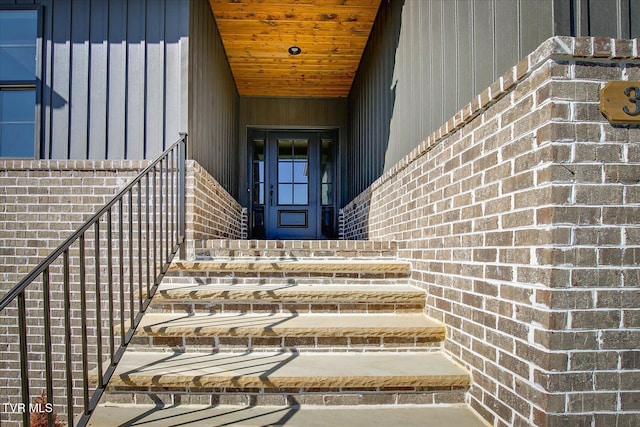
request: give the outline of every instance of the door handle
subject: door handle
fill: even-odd
[[[273,206],[273,195],[274,191],[273,189],[273,185],[270,185],[269,197],[270,201],[270,206]]]

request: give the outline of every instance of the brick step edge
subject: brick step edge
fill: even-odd
[[[235,352],[239,351],[252,352],[271,352],[275,351],[284,352],[397,352],[417,351],[424,352],[435,352],[443,349],[443,341],[439,339],[412,337],[401,338],[389,337],[346,337],[342,338],[320,337],[263,337],[259,338],[219,337],[214,338],[152,337],[134,337],[128,347],[128,351],[145,351],[149,352],[168,351],[181,353],[192,352],[208,353],[215,352]]]
[[[485,427],[489,425],[466,405],[458,403],[449,404],[405,405],[343,405],[339,406],[299,405],[288,405],[284,404],[264,406],[201,404],[162,404],[150,400],[149,404],[129,405],[124,404],[116,405],[100,404],[88,424],[89,427],[110,427],[114,425],[152,425],[162,427],[173,425],[206,426],[216,425],[220,426],[239,425],[247,426],[284,425],[312,427],[360,427],[376,425],[385,426],[421,427]]]
[[[382,390],[341,390],[337,391],[325,390],[312,391],[276,390],[260,389],[249,393],[236,391],[229,389],[202,392],[187,390],[182,391],[174,390],[108,390],[101,399],[101,403],[120,404],[148,404],[179,405],[183,404],[194,405],[237,405],[245,407],[258,406],[300,405],[309,406],[380,405],[418,405],[463,404],[466,399],[467,387],[461,387],[452,389]]]
[[[192,301],[165,301],[161,299],[153,299],[146,313],[202,314],[320,314],[325,313],[348,314],[415,314],[424,312],[424,304],[413,304],[353,303],[334,303],[330,302],[320,303],[303,302],[299,303],[282,303],[239,301],[238,302],[198,300]]]
[[[329,251],[341,251],[345,250],[360,251],[385,251],[396,252],[398,246],[397,242],[386,240],[375,241],[359,240],[254,240],[241,240],[211,239],[209,240],[196,240],[195,245],[197,249],[258,250],[306,250]]]

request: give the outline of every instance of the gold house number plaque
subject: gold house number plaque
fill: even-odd
[[[628,124],[640,123],[640,82],[620,81],[610,81],[600,90],[600,109],[602,113],[611,123]]]

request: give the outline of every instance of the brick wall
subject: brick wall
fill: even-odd
[[[146,161],[18,161],[2,160],[0,164],[0,290],[3,295],[88,219],[147,165]],[[20,404],[20,374],[18,358],[18,311],[15,301],[0,314],[0,328],[2,332],[0,340],[0,419],[3,423],[18,420],[20,415],[8,412],[5,404]],[[64,368],[65,338],[63,276],[62,262],[58,261],[51,268],[51,331],[54,375],[57,379],[55,383],[55,410],[62,420],[66,419]],[[42,279],[37,279],[26,292],[27,321],[30,385],[32,398],[40,394],[45,388],[43,377],[45,354],[43,321],[44,317]],[[82,312],[80,304],[79,263],[79,246],[75,243],[70,252],[70,302],[72,354],[82,354]],[[91,368],[95,368],[96,340],[96,314],[95,269],[93,258],[93,229],[86,236],[89,261],[86,267],[87,277],[87,301],[88,351],[92,356]],[[79,359],[74,358],[72,365],[77,407],[81,407],[82,368]],[[102,274],[102,328],[104,337],[108,336],[108,306],[106,302],[107,280]],[[116,276],[115,307],[120,307],[118,267],[120,249],[115,242],[114,247]],[[129,284],[123,284],[127,296],[122,301],[127,313],[129,309]],[[117,308],[114,312],[114,323],[121,323],[121,313]],[[105,222],[101,221],[101,241],[105,241]],[[107,264],[105,250],[101,257],[102,272]],[[128,262],[123,268],[127,281],[130,271]],[[121,341],[116,333],[113,344],[117,347]],[[114,224],[118,223],[118,211],[114,208]],[[131,210],[127,205],[123,210],[123,218]],[[107,355],[110,348],[106,344],[102,349]],[[128,251],[127,245],[122,251],[124,256]]]
[[[206,239],[239,239],[242,224],[240,204],[195,161],[187,161],[187,173],[186,232],[186,259],[195,259],[195,246],[201,246]]]
[[[0,160],[0,260],[0,290],[8,289],[27,273],[90,217],[134,177],[148,165],[148,161],[30,161]],[[240,231],[240,206],[196,161],[187,161],[187,221],[186,238],[191,242],[187,246],[193,247],[193,241],[214,238],[238,238]]]
[[[9,289],[89,218],[147,165],[146,161],[30,161],[0,160],[0,260],[0,291]]]
[[[111,209],[113,238],[111,244],[113,254],[111,272],[112,290],[109,284],[106,218],[100,220],[99,253],[100,270],[95,269],[96,254],[94,229],[88,230],[85,236],[86,262],[86,309],[82,310],[80,299],[82,289],[79,272],[79,244],[75,242],[70,251],[70,317],[72,365],[76,416],[82,408],[82,365],[80,355],[83,347],[82,324],[87,326],[87,352],[89,356],[89,372],[97,368],[98,330],[102,333],[102,349],[103,361],[109,356],[111,341],[116,349],[121,341],[119,324],[129,327],[131,307],[138,310],[141,291],[145,295],[147,282],[153,283],[153,276],[170,251],[160,237],[160,230],[177,232],[176,227],[171,225],[176,213],[177,197],[174,186],[178,181],[163,173],[157,173],[155,185],[149,182],[150,199],[147,207],[145,179],[140,187],[144,202],[138,208],[138,188],[133,189],[131,206],[126,196],[122,211],[123,229],[119,229],[120,213],[117,205]],[[3,295],[107,202],[121,188],[149,164],[145,161],[0,161],[0,291]],[[188,161],[187,168],[187,247],[194,247],[194,240],[239,234],[240,207],[195,161]],[[0,422],[9,425],[20,420],[20,415],[7,412],[6,404],[21,404],[17,306],[15,301],[0,313]],[[62,261],[56,261],[51,268],[51,328],[54,377],[54,409],[61,419],[66,420],[65,341],[63,275]],[[32,400],[45,388],[43,369],[45,359],[43,293],[42,279],[38,278],[28,289],[26,295],[30,388]],[[170,213],[162,218],[158,214],[162,205]],[[143,238],[139,240],[138,223],[140,217]],[[96,323],[99,306],[101,315],[101,324]],[[113,307],[109,304],[107,295],[113,295]],[[123,246],[118,241],[121,233],[123,238]],[[99,287],[101,303],[97,305]],[[109,330],[116,330],[112,339]]]
[[[640,425],[640,267],[640,129],[636,126],[611,126],[599,112],[599,90],[607,80],[640,80],[638,41],[563,37],[550,39],[471,102],[344,209],[346,238],[398,240],[400,257],[413,261],[413,283],[428,290],[427,313],[448,323],[446,351],[472,371],[474,385],[469,396],[471,406],[495,426]]]

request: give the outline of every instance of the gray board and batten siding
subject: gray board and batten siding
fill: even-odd
[[[38,131],[36,137],[36,157],[43,159],[132,159],[155,158],[179,137],[179,132],[186,130],[187,109],[181,86],[187,67],[186,59],[183,54],[188,46],[189,4],[179,0],[136,1],[116,0],[102,1],[70,0],[42,0],[29,3],[41,6],[42,34],[38,75],[42,93]],[[4,0],[0,3],[21,6],[29,2]]]
[[[190,155],[215,176],[226,189],[237,194],[237,92],[208,2],[204,0],[46,0],[40,1],[0,0],[0,7],[40,6],[41,38],[38,42],[37,79],[42,92],[37,110],[36,159],[118,160],[123,159],[154,159],[180,137],[180,132],[190,131]]]
[[[224,48],[208,0],[191,0],[189,56],[189,115],[188,119],[189,131],[189,155],[214,177],[233,197],[238,198],[239,189],[238,182],[239,149],[238,136],[238,115],[239,95],[228,62]]]
[[[348,99],[349,130],[347,158],[354,161],[347,170],[347,200],[352,199],[419,144],[423,139],[445,122],[504,73],[553,35],[596,36],[634,38],[640,36],[640,0],[394,0],[383,1]]]

